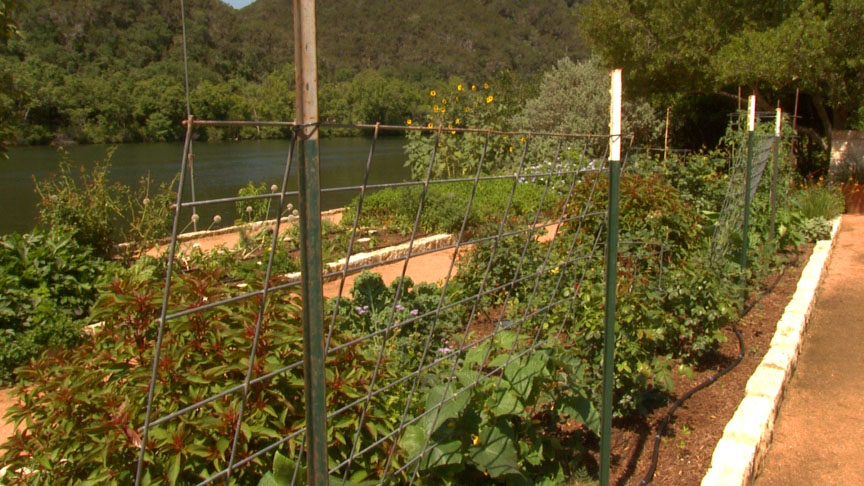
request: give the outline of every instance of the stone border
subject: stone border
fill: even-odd
[[[408,242],[371,251],[352,255],[347,273],[353,273],[357,268],[384,262],[389,263],[403,259],[407,256],[410,246],[412,254],[433,251],[454,243],[455,236],[451,234],[438,234],[414,240],[413,245]],[[325,263],[325,273],[336,272],[343,270],[346,258],[333,262]],[[285,280],[290,281],[300,280],[301,272],[294,272],[280,276]],[[337,279],[342,276],[337,274],[325,280]]]
[[[841,222],[841,216],[833,221],[831,239],[817,242],[808,263],[801,274],[796,291],[779,321],[768,351],[746,384],[744,397],[733,416],[726,426],[713,454],[710,468],[701,482],[701,486],[750,486],[761,466],[772,437],[775,419],[785,387],[792,375],[796,364],[806,326],[810,319],[817,289],[824,275]]]
[[[241,231],[253,231],[258,229],[275,225],[276,219],[272,219],[252,222],[210,230],[201,230],[194,232],[182,233],[177,236],[177,242],[185,242],[224,234],[237,233]],[[345,208],[338,208],[320,212],[323,219],[340,219]],[[280,224],[285,224],[285,228],[292,226],[299,221],[299,216],[284,216],[280,218]],[[171,239],[169,236],[156,241],[156,245],[162,245],[170,243]],[[132,247],[133,243],[126,242],[118,243],[118,248],[123,249]]]

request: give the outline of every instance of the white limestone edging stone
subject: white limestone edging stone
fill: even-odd
[[[701,486],[749,486],[758,471],[772,437],[774,422],[784,388],[791,377],[795,367],[806,327],[814,305],[816,291],[824,275],[841,221],[840,216],[833,221],[831,239],[817,242],[808,263],[802,272],[796,291],[778,323],[769,349],[747,383],[744,397],[732,418],[727,424],[713,454],[710,468],[701,482]]]

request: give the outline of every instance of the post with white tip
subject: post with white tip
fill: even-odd
[[[755,125],[756,95],[750,95],[748,106],[748,123],[747,144],[746,163],[744,191],[744,200],[742,232],[742,244],[740,258],[740,264],[742,269],[746,269],[748,265],[747,256],[749,245],[749,217],[751,201],[751,186],[753,151]],[[745,286],[744,295],[745,302],[748,295]]]
[[[610,465],[613,379],[614,365],[616,294],[617,280],[617,265],[619,193],[621,162],[621,98],[622,92],[621,69],[613,69],[611,73],[611,88],[609,154],[608,160],[609,176],[609,198],[606,255],[606,293],[603,371],[603,391],[601,444],[600,486],[608,486],[610,478]]]
[[[775,237],[776,205],[776,187],[778,175],[778,166],[781,149],[782,135],[782,111],[779,105],[776,109],[775,122],[775,134],[770,191],[769,238],[774,241]]]

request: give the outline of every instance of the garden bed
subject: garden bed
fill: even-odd
[[[749,314],[738,323],[747,349],[740,364],[714,384],[692,396],[676,411],[661,441],[659,458],[653,484],[672,485],[698,485],[710,466],[713,451],[727,423],[735,412],[745,393],[745,385],[767,351],[778,321],[796,289],[798,280],[812,250],[812,244],[802,248],[795,265],[788,268],[773,291],[760,300]],[[639,485],[650,467],[654,440],[658,425],[673,402],[681,395],[731,363],[738,354],[738,342],[730,328],[724,331],[727,339],[716,353],[694,370],[693,378],[675,374],[675,391],[668,402],[645,416],[616,420],[612,440],[612,484],[619,486]],[[777,274],[764,278],[763,285],[769,285],[777,278]]]

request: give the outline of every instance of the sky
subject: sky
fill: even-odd
[[[246,6],[254,2],[256,0],[222,0],[226,3],[236,8],[241,8]]]

